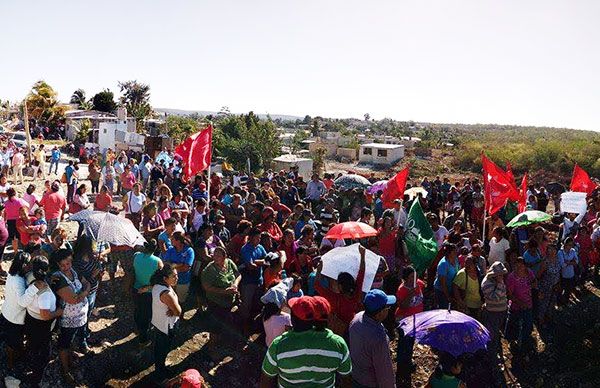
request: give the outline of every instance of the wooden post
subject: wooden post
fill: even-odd
[[[27,100],[25,98],[24,105],[24,124],[26,137],[27,145],[27,156],[30,163],[31,163],[32,159],[31,150],[31,138],[29,126],[29,121],[27,104]]]

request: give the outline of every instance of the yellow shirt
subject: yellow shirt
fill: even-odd
[[[44,163],[46,160],[46,154],[44,150],[42,149],[38,149],[35,153],[35,159],[41,163]]]
[[[453,284],[465,292],[465,302],[467,307],[476,309],[481,307],[482,304],[479,289],[479,283],[478,279],[473,279],[468,276],[464,268],[459,270],[457,274],[454,279]]]

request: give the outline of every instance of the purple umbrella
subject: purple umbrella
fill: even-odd
[[[451,311],[440,309],[419,313],[404,319],[400,322],[399,326],[407,336],[415,337],[416,342],[430,346],[438,350],[446,352],[456,356],[466,353],[473,353],[481,349],[485,349],[490,338],[488,330],[477,320],[457,311]]]
[[[368,193],[374,195],[372,194],[376,194],[379,191],[383,191],[385,188],[388,182],[388,180],[381,180],[376,182],[368,189]]]

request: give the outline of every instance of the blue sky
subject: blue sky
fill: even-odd
[[[152,106],[186,109],[216,110],[225,105],[233,111],[340,117],[360,117],[367,112],[374,118],[389,117],[415,121],[543,125],[600,130],[600,0],[553,1],[434,0],[428,1],[383,0],[376,1],[324,0],[133,1],[81,1],[2,0],[0,8],[0,99],[21,100],[36,80],[46,79],[66,101],[74,90],[82,87],[90,96],[106,87],[117,93],[117,81],[135,79],[151,85]]]

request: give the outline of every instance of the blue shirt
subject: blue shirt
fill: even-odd
[[[252,263],[256,260],[262,259],[266,257],[267,253],[263,246],[259,244],[256,247],[250,243],[246,243],[241,250],[241,258],[242,262],[241,271],[242,277],[241,282],[245,284],[256,284],[261,285],[263,281],[263,270],[261,265],[255,269],[248,268],[248,264]]]
[[[167,250],[173,247],[173,246],[169,237],[166,231],[162,231],[158,236],[158,240],[164,242]],[[165,253],[160,256],[164,256],[163,257],[166,255],[166,251]]]
[[[539,250],[538,251],[537,249],[535,254],[530,253],[529,249],[523,253],[523,258],[527,266],[537,275],[540,269],[541,264],[543,260],[543,259]]]
[[[54,151],[53,149],[51,155],[52,161],[59,161],[60,159],[61,154],[60,150],[56,149]]]
[[[137,178],[135,179],[139,178],[140,174],[139,176],[140,171],[139,166],[135,164],[134,163],[131,167],[131,171],[134,175]]]
[[[73,174],[74,168],[73,166],[69,165],[65,168],[65,172],[68,184],[69,183],[71,183],[71,178]]]
[[[567,279],[572,279],[575,275],[575,271],[574,266],[579,263],[577,252],[573,247],[569,252],[565,252],[564,248],[559,251],[557,255],[561,268],[561,274],[562,278]]]
[[[208,200],[208,194],[206,190],[200,190],[200,188],[199,187],[195,187],[192,191],[191,195],[192,197],[195,201],[201,198]]]
[[[297,221],[294,230],[296,240],[297,238],[298,240],[301,236],[301,231],[303,227],[307,224],[312,226],[313,227],[315,232],[315,237],[318,233],[318,229],[317,226],[313,220],[312,219],[307,222],[301,219],[302,220]]]
[[[434,282],[434,288],[440,291],[442,291],[440,279],[441,276],[445,276],[447,289],[450,295],[452,295],[452,285],[455,277],[457,273],[460,269],[460,265],[457,258],[455,259],[455,263],[453,266],[444,256],[440,261],[437,267],[437,275]]]
[[[187,246],[180,252],[178,252],[175,247],[171,247],[165,254],[164,260],[169,263],[178,264],[185,264],[190,266],[189,270],[184,272],[178,271],[178,284],[189,284],[191,281],[191,266],[193,265],[195,256],[194,251],[191,247]]]

